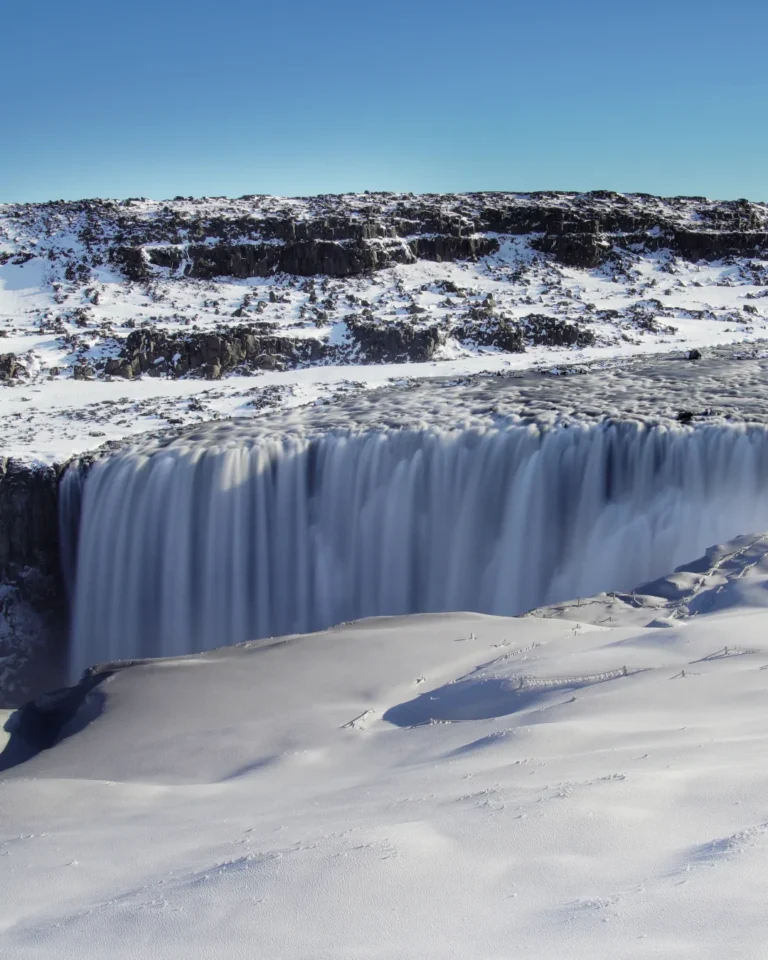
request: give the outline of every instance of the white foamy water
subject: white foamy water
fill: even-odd
[[[513,615],[542,604],[604,590],[627,589],[670,570],[715,542],[768,526],[768,434],[763,428],[709,427],[692,430],[609,423],[542,432],[533,427],[478,431],[401,431],[334,434],[312,438],[250,439],[223,447],[180,441],[152,452],[132,450],[96,463],[83,482],[71,470],[63,495],[65,539],[76,525],[71,502],[81,499],[76,574],[69,560],[73,589],[72,672],[98,661],[186,653],[257,638],[316,630],[346,620],[373,615],[462,610]]]

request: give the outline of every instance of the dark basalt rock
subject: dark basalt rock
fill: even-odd
[[[754,257],[768,251],[768,232],[743,232],[730,230],[713,232],[704,232],[685,230],[675,230],[671,238],[670,247],[683,258],[694,261],[703,260],[711,261],[728,256]]]
[[[72,370],[73,379],[84,380],[88,380],[93,378],[95,374],[94,368],[88,363],[81,362],[75,364]]]
[[[0,458],[0,579],[13,579],[26,567],[35,567],[47,574],[58,573],[58,533],[57,490],[60,473],[59,467],[31,467],[8,458]]]
[[[326,275],[336,277],[346,277],[363,274],[399,262],[404,262],[407,258],[403,251],[390,250],[363,241],[346,243],[324,240],[302,241],[277,249],[275,254],[276,260],[274,269],[281,272],[303,276]]]
[[[532,241],[532,246],[542,252],[553,254],[558,261],[564,265],[579,268],[593,268],[605,262],[611,254],[611,244],[599,235],[567,233],[558,235],[548,234]]]
[[[0,354],[0,382],[6,382],[26,375],[26,371],[19,361],[14,353]]]
[[[495,347],[506,352],[515,353],[521,353],[525,351],[525,345],[523,329],[519,324],[502,317],[488,316],[484,318],[468,319],[453,329],[453,336],[463,344]]]
[[[534,345],[559,346],[588,346],[597,342],[594,332],[578,324],[547,315],[531,314],[523,318],[522,322],[524,327],[526,340]]]
[[[126,277],[131,280],[138,281],[145,279],[149,276],[150,272],[141,247],[117,247],[110,251],[110,257],[113,263],[120,268]]]
[[[615,249],[626,250],[639,248],[649,250],[669,249],[686,260],[694,261],[712,261],[728,256],[756,257],[768,252],[768,232],[751,230],[718,230],[702,231],[678,228],[673,228],[655,233],[637,233],[615,234],[603,232],[593,234],[589,232],[549,233],[533,239],[530,244],[539,251],[552,254],[562,265],[585,269],[600,266],[612,257]]]
[[[515,353],[524,352],[527,345],[566,346],[586,346],[595,343],[595,336],[592,331],[580,325],[546,315],[530,314],[518,322],[488,313],[474,311],[475,315],[453,329],[453,336],[461,342],[496,347],[502,350]]]
[[[106,361],[104,375],[122,377],[130,379],[145,373],[151,376],[165,375],[174,377],[195,374],[216,380],[222,373],[236,368],[251,369],[280,369],[320,360],[327,348],[325,344],[313,338],[301,339],[264,334],[252,326],[243,325],[220,329],[213,332],[171,335],[153,328],[143,328],[134,331],[127,337],[125,346],[119,357]]]
[[[58,689],[27,702],[13,713],[4,728],[11,735],[0,757],[0,773],[26,762],[43,750],[49,749],[62,739],[77,733],[102,713],[105,697],[97,688],[115,672],[107,666],[99,666],[88,669],[76,685]]]
[[[108,360],[103,370],[104,375],[131,378],[143,375],[176,377],[194,375],[216,379],[229,370],[282,369],[326,361],[348,362],[352,350],[357,350],[356,361],[368,363],[389,362],[425,362],[434,358],[436,349],[445,342],[445,332],[434,325],[421,327],[409,322],[387,323],[351,316],[346,319],[349,343],[331,346],[323,340],[282,336],[272,333],[270,325],[242,325],[220,328],[210,332],[172,335],[149,326],[133,331],[128,337],[119,357]]]
[[[50,684],[52,678],[57,677],[66,640],[66,600],[61,572],[59,546],[58,490],[62,469],[58,467],[29,466],[10,459],[0,458],[0,584],[6,588],[0,594],[0,615],[5,617],[7,629],[0,654],[8,657],[0,690],[0,706],[16,705],[30,695],[30,691]],[[24,633],[27,627],[14,623],[18,602],[38,617],[34,634]],[[30,643],[35,644],[44,661],[36,666],[26,661]]]
[[[185,269],[191,276],[258,276],[262,270],[310,275],[352,276],[411,258],[452,259],[486,255],[495,248],[499,236],[531,235],[534,246],[565,264],[582,267],[598,266],[612,251],[641,246],[650,250],[665,248],[689,259],[715,259],[730,255],[752,256],[768,250],[768,210],[765,205],[742,200],[723,202],[698,197],[665,198],[600,191],[582,194],[546,191],[526,194],[486,193],[417,196],[376,193],[364,197],[331,195],[288,201],[254,195],[213,207],[206,201],[187,198],[138,209],[134,201],[65,201],[14,207],[8,216],[21,218],[42,216],[42,223],[67,224],[87,248],[89,257],[109,257],[132,280],[146,280],[152,265]],[[89,268],[86,262],[69,263],[73,278]],[[31,251],[20,251],[18,256],[30,257]]]
[[[185,275],[199,279],[208,279],[219,276],[247,277],[267,277],[277,272],[300,276],[329,276],[339,278],[357,276],[401,263],[407,263],[422,259],[440,262],[474,258],[498,251],[498,240],[485,237],[431,236],[413,238],[406,242],[370,242],[368,238],[348,241],[320,238],[284,243],[222,243],[181,247],[151,247],[146,250],[149,264],[175,270],[182,268]],[[134,248],[127,248],[117,261],[126,265],[123,270],[134,279],[139,279],[146,270],[146,263],[137,261]]]
[[[472,259],[490,255],[497,252],[500,246],[497,238],[477,236],[453,236],[439,235],[432,237],[422,237],[409,241],[408,246],[414,259],[421,259],[438,262]]]
[[[149,248],[148,255],[151,264],[176,270],[183,266],[183,273],[191,278],[206,279],[221,276],[231,276],[239,278],[264,277],[280,272],[302,276],[325,275],[339,277],[358,275],[395,262],[393,257],[379,256],[375,247],[360,242],[344,244],[326,240],[318,240],[284,244],[249,243],[220,243],[213,245],[190,246],[184,252],[179,248]],[[401,251],[401,263],[407,255]]]
[[[358,360],[367,363],[425,362],[432,359],[438,346],[445,342],[445,334],[435,326],[417,328],[411,323],[379,323],[350,317],[345,321],[351,340],[359,351]]]

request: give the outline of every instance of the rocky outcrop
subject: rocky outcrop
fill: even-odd
[[[324,343],[314,338],[289,338],[266,333],[257,325],[242,325],[217,329],[213,332],[171,335],[150,327],[133,331],[127,338],[124,349],[119,357],[108,360],[104,369],[105,375],[131,379],[145,373],[151,376],[181,376],[193,374],[216,380],[223,373],[234,368],[270,370],[281,369],[321,360],[326,349]]]
[[[261,276],[275,271],[299,275],[353,276],[410,259],[460,259],[493,253],[500,237],[529,235],[535,247],[565,264],[582,267],[598,265],[615,250],[668,248],[681,257],[711,259],[734,255],[750,257],[768,251],[768,205],[743,201],[713,201],[700,197],[658,197],[600,191],[582,194],[549,191],[524,194],[490,193],[415,196],[410,194],[329,195],[291,200],[253,195],[231,200],[182,198],[156,204],[145,200],[60,202],[12,206],[8,215],[22,223],[32,218],[43,232],[78,235],[88,255],[69,264],[74,276],[109,258],[129,279],[141,281],[151,274],[153,266],[181,268],[190,276]],[[18,251],[20,256],[35,256],[33,251]]]
[[[593,344],[596,339],[593,331],[581,325],[545,315],[531,314],[519,320],[495,315],[492,310],[473,311],[474,315],[453,329],[452,335],[462,343],[496,347],[502,351],[515,353],[524,352],[527,345],[582,347]]]
[[[557,346],[585,346],[596,342],[593,332],[584,326],[549,316],[532,314],[519,321],[495,313],[492,305],[469,310],[466,319],[454,325],[422,324],[401,320],[395,322],[351,314],[345,318],[346,337],[331,345],[325,338],[277,336],[272,325],[255,323],[229,327],[220,325],[215,331],[174,335],[152,327],[144,327],[129,334],[120,355],[107,361],[103,369],[103,375],[131,379],[142,375],[180,377],[188,375],[216,379],[229,371],[278,370],[320,363],[381,363],[426,362],[432,360],[449,335],[463,343],[494,347],[507,352],[524,352],[526,344]]]
[[[16,706],[37,692],[60,680],[66,641],[66,605],[59,560],[57,497],[60,470],[55,467],[32,467],[3,458],[0,462],[0,707]]]
[[[532,241],[532,246],[542,252],[553,254],[558,261],[567,266],[579,268],[588,268],[595,267],[606,261],[612,252],[612,244],[605,239],[602,234],[578,233],[549,234],[543,236]]]
[[[150,219],[135,220],[124,210],[116,212],[133,245],[115,248],[112,258],[131,279],[144,278],[149,264],[180,269],[192,277],[237,276],[265,276],[278,271],[303,276],[326,275],[344,278],[415,259],[454,260],[487,255],[497,249],[499,236],[530,235],[533,247],[567,265],[580,268],[599,266],[616,250],[667,248],[687,259],[713,259],[730,255],[751,256],[768,251],[768,215],[764,205],[741,201],[719,203],[700,198],[656,198],[641,194],[625,195],[604,191],[583,194],[544,192],[523,195],[495,193],[420,197],[376,193],[363,201],[356,197],[318,197],[266,212],[262,207],[278,203],[270,198],[246,197],[230,203],[253,210],[234,216],[182,213],[167,206]]]
[[[708,232],[685,230],[674,230],[669,238],[668,246],[685,259],[694,261],[703,260],[709,261],[729,256],[753,257],[763,255],[768,251],[768,231],[744,231],[724,230]]]
[[[473,259],[490,255],[498,251],[499,247],[499,242],[497,238],[477,235],[463,236],[443,235],[439,234],[434,236],[416,238],[409,241],[408,246],[413,258],[436,262]]]
[[[253,277],[266,277],[277,271],[301,276],[326,275],[336,277],[354,276],[406,259],[406,252],[401,250],[385,251],[376,245],[363,242],[341,243],[329,240],[316,240],[285,244],[219,244],[208,246],[193,246],[188,248],[184,256],[186,263],[183,273],[194,278],[209,278],[218,276]],[[154,251],[149,251],[152,263],[158,263]],[[396,260],[396,253],[400,253],[400,259]]]
[[[438,235],[399,240],[315,238],[285,243],[266,242],[228,243],[223,242],[201,245],[149,247],[144,254],[141,248],[129,248],[117,254],[116,261],[133,280],[145,275],[148,264],[180,271],[186,276],[199,279],[227,276],[240,278],[265,277],[277,272],[306,277],[323,275],[338,278],[350,277],[421,259],[439,262],[476,258],[498,251],[498,240],[489,237]]]
[[[557,346],[561,347],[576,346],[582,347],[592,345],[597,341],[593,331],[579,324],[546,315],[536,314],[531,314],[521,319],[526,339],[533,345]]]
[[[487,316],[485,317],[469,319],[453,329],[453,335],[460,343],[468,345],[491,346],[507,352],[516,353],[521,353],[525,351],[525,345],[523,331],[519,324],[505,317]]]
[[[435,325],[417,328],[416,324],[379,322],[351,315],[346,319],[347,339],[332,346],[322,339],[285,337],[266,332],[257,325],[222,327],[213,332],[187,334],[173,336],[153,328],[142,328],[131,333],[120,356],[107,361],[103,374],[131,379],[141,375],[179,377],[192,374],[214,380],[230,370],[274,370],[324,362],[349,362],[353,354],[356,362],[373,363],[425,362],[433,358],[437,348],[445,342],[446,334]]]
[[[34,567],[46,574],[56,574],[58,570],[58,536],[57,491],[60,472],[59,467],[33,467],[0,457],[0,579],[14,579],[25,567]]]
[[[53,747],[65,730],[70,734],[95,719],[103,709],[104,698],[96,688],[115,672],[107,665],[88,668],[76,685],[69,687],[62,687],[23,703],[12,715],[6,728],[10,737],[0,756],[0,773],[27,761],[41,751]]]
[[[0,382],[7,382],[26,375],[26,370],[18,360],[14,353],[0,354]]]
[[[435,325],[418,327],[410,323],[385,323],[354,318],[347,318],[346,324],[350,339],[357,351],[357,360],[367,363],[427,362],[433,358],[438,347],[445,342],[445,333]]]
[[[148,260],[141,247],[126,247],[118,246],[110,250],[109,255],[112,261],[123,273],[128,280],[139,281],[144,279],[150,274]]]

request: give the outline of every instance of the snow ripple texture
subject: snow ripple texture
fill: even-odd
[[[501,430],[368,432],[281,439],[250,438],[230,447],[178,442],[152,452],[133,450],[96,462],[86,474],[70,468],[62,495],[62,533],[73,593],[72,674],[95,662],[149,656],[171,656],[264,637],[312,631],[363,616],[458,610],[514,615],[543,604],[609,590],[630,589],[700,554],[705,547],[745,532],[768,528],[768,432],[762,427],[649,428],[633,421],[545,431],[521,426]]]

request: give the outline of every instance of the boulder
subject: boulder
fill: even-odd
[[[26,375],[26,370],[18,360],[14,353],[0,354],[0,382],[6,382]]]

